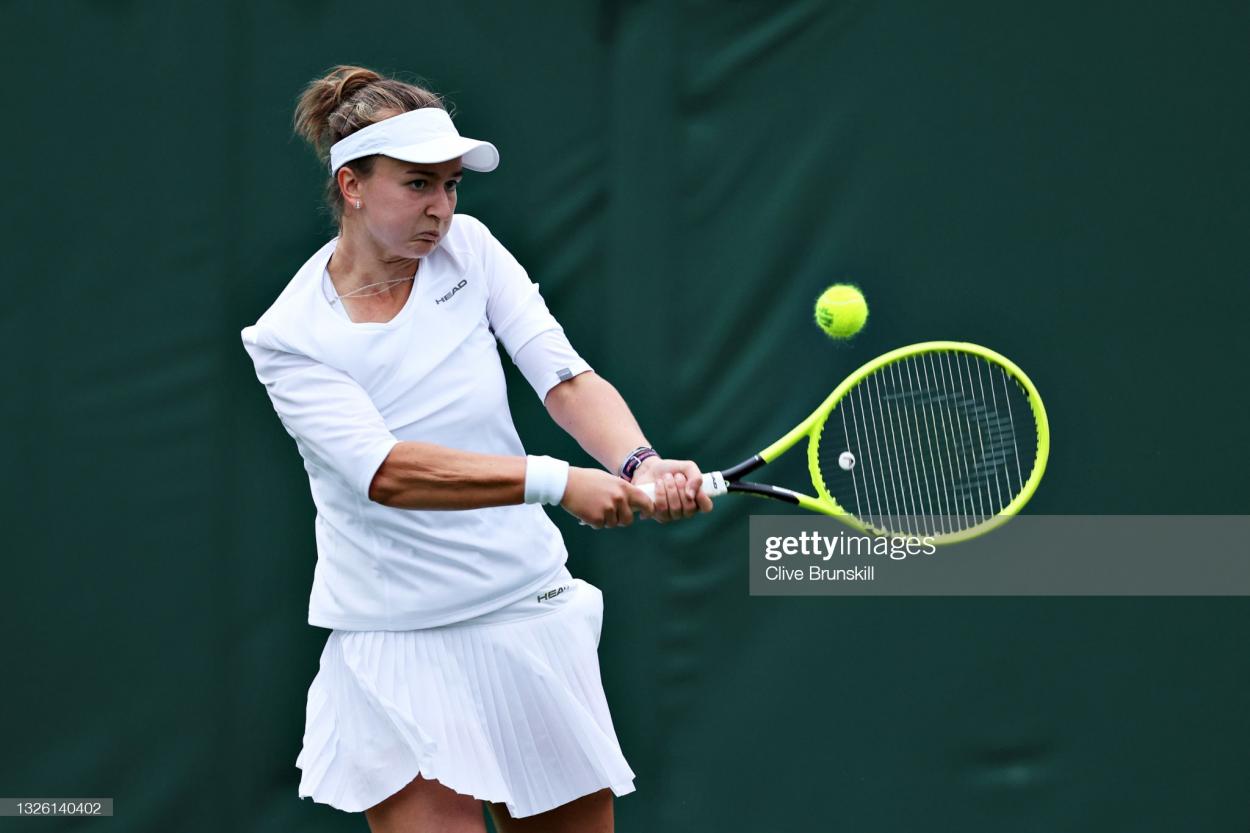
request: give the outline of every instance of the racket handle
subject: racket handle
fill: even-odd
[[[704,474],[702,478],[703,490],[709,497],[715,497],[726,494],[728,490],[722,473],[718,471]],[[655,483],[647,483],[638,486],[650,499],[654,500],[655,494]],[[581,526],[589,526],[583,521],[578,521]]]
[[[702,478],[702,488],[704,493],[711,497],[716,497],[727,493],[724,477],[721,472],[710,472],[704,474]],[[655,497],[655,483],[646,483],[638,487],[653,501]]]

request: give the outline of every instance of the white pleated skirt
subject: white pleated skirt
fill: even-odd
[[[319,671],[309,689],[303,747],[295,764],[303,771],[298,794],[349,812],[362,812],[399,791],[420,774],[463,794],[506,805],[513,818],[535,815],[607,787],[619,796],[634,791],[634,776],[619,747],[601,684],[597,653],[604,609],[600,590],[566,572],[552,587],[499,611],[454,625],[411,631],[332,631],[321,656]]]

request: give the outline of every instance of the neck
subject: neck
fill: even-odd
[[[379,247],[368,236],[353,232],[351,226],[345,226],[327,267],[336,292],[341,296],[367,286],[383,283],[387,281],[413,277],[419,267],[419,259],[391,256]],[[407,296],[410,284],[397,283],[390,286],[374,286],[382,295]]]

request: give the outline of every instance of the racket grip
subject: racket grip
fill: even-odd
[[[727,493],[724,477],[721,472],[710,472],[704,474],[702,478],[702,488],[704,493],[711,497],[716,497]],[[653,501],[655,497],[655,483],[646,483],[638,487]]]
[[[718,471],[704,474],[702,480],[704,493],[711,497],[716,497],[727,493],[726,483],[722,473]],[[654,500],[655,494],[655,483],[647,483],[638,486],[650,499]],[[583,521],[578,521],[581,526],[589,526]]]

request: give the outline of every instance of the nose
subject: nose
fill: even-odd
[[[445,189],[439,188],[427,206],[427,214],[441,221],[449,219],[453,211],[451,199],[451,194]]]

